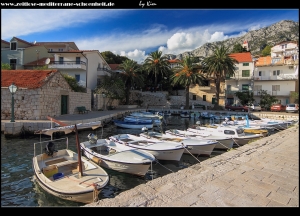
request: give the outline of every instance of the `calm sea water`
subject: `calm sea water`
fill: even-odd
[[[55,206],[59,207],[76,206],[83,206],[84,204],[64,200],[49,194],[42,189],[33,179],[32,159],[33,155],[33,143],[41,141],[39,136],[29,136],[22,139],[18,138],[8,139],[1,133],[1,207],[38,207]],[[152,172],[147,173],[145,177],[138,177],[128,174],[121,173],[110,170],[106,170],[110,177],[110,182],[102,191],[99,195],[99,199],[111,198],[124,191],[151,180],[188,167],[201,161],[208,159],[210,157],[198,157],[198,160],[188,154],[184,154],[179,162],[168,162],[155,164],[152,168]],[[92,132],[100,138],[106,138],[112,135],[125,133],[138,134],[142,131],[139,129],[123,129],[115,127],[113,124],[108,124],[103,129],[79,131],[79,141],[86,141],[88,134]],[[189,126],[195,124],[198,119],[189,119],[178,116],[170,116],[165,118],[167,125],[163,129],[185,129]],[[69,134],[69,148],[76,151],[75,138],[74,134]],[[225,151],[214,151],[211,157],[222,153]],[[51,138],[41,137],[42,141],[48,140]],[[209,120],[200,120],[206,124]],[[59,137],[52,137],[54,139]]]

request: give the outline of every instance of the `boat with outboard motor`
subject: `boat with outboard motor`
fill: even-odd
[[[86,203],[86,204],[98,201],[98,196],[101,191],[109,182],[109,176],[105,170],[101,167],[85,157],[81,157],[78,134],[77,124],[69,126],[47,129],[34,132],[37,134],[51,135],[55,132],[63,132],[68,133],[75,132],[76,138],[77,153],[68,148],[68,137],[60,139],[53,139],[46,141],[41,141],[34,144],[34,155],[32,159],[32,165],[34,174],[34,178],[39,185],[48,193],[60,198],[76,202]]]
[[[131,174],[139,176],[144,176],[149,170],[153,163],[155,163],[156,159],[153,155],[145,151],[134,148],[112,141],[108,139],[99,139],[95,134],[88,134],[88,141],[83,142],[79,143],[84,155],[102,167],[117,171],[119,172]]]
[[[162,141],[157,141],[138,136],[137,136],[130,134],[119,134],[108,137],[110,140],[130,147],[146,151],[150,153],[156,157],[156,159],[160,160],[179,161],[183,153],[185,148],[184,145],[172,142]]]
[[[166,133],[162,133],[154,131],[148,131],[148,129],[146,128],[141,129],[145,132],[140,133],[139,136],[142,137],[153,140],[161,141],[165,141],[179,143],[183,144],[186,147],[184,153],[187,153],[195,155],[210,156],[218,142],[216,140],[208,139],[202,139],[190,137],[184,137],[170,134]]]

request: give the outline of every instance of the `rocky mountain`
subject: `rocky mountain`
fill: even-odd
[[[225,46],[229,47],[229,51],[233,50],[234,45],[238,43],[242,45],[245,40],[248,40],[248,45],[252,55],[258,55],[266,45],[273,46],[280,42],[287,41],[295,41],[299,42],[299,22],[295,22],[290,20],[283,20],[270,26],[255,30],[250,31],[244,35],[240,37],[232,38],[227,39],[223,41],[219,41],[210,43],[206,43],[198,48],[192,51],[183,53],[178,55],[168,54],[169,59],[181,59],[190,54],[196,57],[206,57],[212,54],[212,49],[213,45],[219,45],[223,43]]]

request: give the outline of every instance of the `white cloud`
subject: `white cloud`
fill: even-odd
[[[206,25],[195,26],[187,28],[184,25],[171,28],[165,25],[163,20],[158,23],[144,25],[144,29],[125,29],[116,25],[107,31],[101,29],[103,24],[116,18],[116,23],[122,23],[122,19],[126,14],[134,13],[134,10],[111,10],[55,9],[28,9],[16,10],[10,9],[8,10],[1,10],[1,38],[5,40],[9,40],[14,36],[22,38],[22,36],[41,34],[53,31],[57,31],[61,38],[66,37],[65,41],[74,41],[80,50],[98,50],[101,52],[114,50],[115,54],[125,56],[138,62],[143,61],[146,57],[146,51],[159,49],[165,54],[172,54],[176,55],[187,51],[191,51],[209,42],[221,41],[233,37],[239,37],[245,34],[249,31],[258,29],[262,26],[267,26],[271,24],[269,19],[244,20],[227,23],[223,22]],[[59,33],[66,28],[79,26],[91,23],[91,22],[98,23],[98,28],[93,31],[87,36],[82,36],[85,34],[69,34],[65,32]],[[35,37],[32,41],[36,40]]]

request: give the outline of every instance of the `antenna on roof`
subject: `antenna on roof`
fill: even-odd
[[[49,64],[50,62],[50,58],[48,58],[45,60],[45,64]]]

